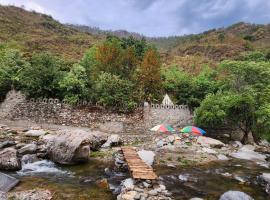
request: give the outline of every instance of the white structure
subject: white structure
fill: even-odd
[[[167,93],[164,97],[164,98],[162,102],[163,105],[174,105],[172,101],[168,95]]]

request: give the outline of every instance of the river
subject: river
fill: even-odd
[[[194,167],[177,168],[161,167],[156,167],[156,172],[163,180],[169,191],[173,193],[174,198],[178,200],[185,200],[194,197],[200,197],[209,200],[216,200],[220,195],[229,190],[235,190],[242,191],[247,193],[257,200],[264,200],[269,198],[263,188],[257,184],[257,176],[264,172],[270,172],[270,169],[264,167],[252,162],[235,159],[230,161],[217,162],[202,166]],[[21,171],[10,174],[21,180],[19,185],[12,190],[15,191],[25,190],[37,188],[48,189],[53,193],[54,200],[84,200],[88,199],[95,200],[112,200],[117,198],[109,189],[99,187],[95,182],[103,178],[108,178],[111,187],[115,187],[119,185],[120,181],[128,177],[128,173],[114,173],[114,175],[109,177],[105,174],[104,169],[112,164],[91,159],[90,163],[73,166],[59,166],[49,161],[44,160],[31,164],[25,165]]]

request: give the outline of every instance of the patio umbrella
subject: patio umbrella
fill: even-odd
[[[196,135],[202,135],[207,134],[205,133],[207,132],[202,129],[198,127],[194,126],[187,126],[180,130],[182,133],[192,133]]]
[[[159,124],[161,125],[158,125],[150,129],[152,131],[160,132],[165,133],[171,132],[169,133],[171,133],[175,131],[172,127],[173,126],[167,125]]]

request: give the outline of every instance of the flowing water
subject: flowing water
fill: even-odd
[[[265,200],[269,198],[261,186],[257,185],[257,176],[264,172],[270,173],[269,169],[252,162],[236,160],[214,163],[205,166],[180,168],[175,169],[163,167],[157,167],[156,170],[163,180],[168,190],[172,192],[176,200],[183,200],[195,197],[199,197],[210,200],[216,200],[220,195],[229,190],[239,190],[247,193],[257,200]],[[37,188],[48,189],[52,191],[56,200],[84,200],[88,199],[95,200],[112,200],[116,198],[109,189],[99,187],[96,183],[96,181],[107,177],[111,186],[117,186],[120,182],[128,176],[128,174],[115,174],[109,178],[105,173],[104,169],[112,164],[96,161],[91,161],[88,163],[75,166],[58,166],[49,161],[44,160],[38,162],[24,165],[22,170],[12,175],[18,178],[21,182],[13,191],[17,191]]]

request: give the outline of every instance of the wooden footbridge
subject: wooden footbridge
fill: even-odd
[[[147,179],[152,180],[157,179],[157,176],[154,171],[152,167],[146,164],[139,156],[136,150],[132,147],[121,147],[123,154],[128,166],[129,170],[131,174],[134,179]]]

